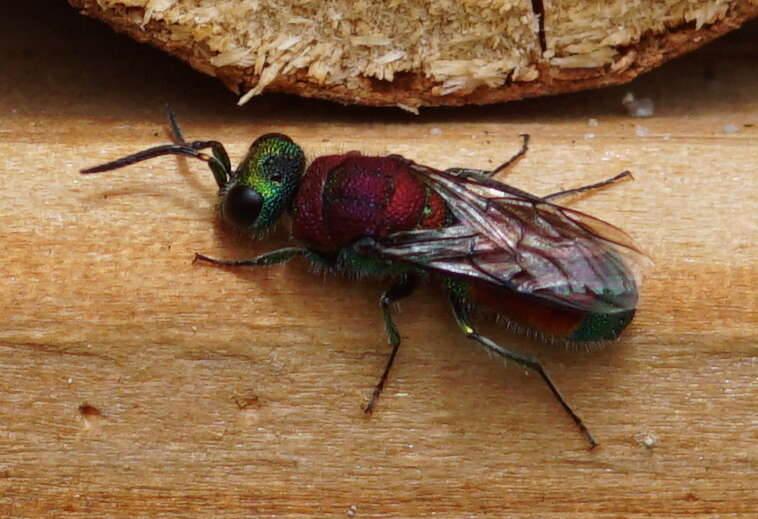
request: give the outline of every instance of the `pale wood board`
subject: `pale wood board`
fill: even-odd
[[[627,88],[658,103],[654,119],[630,119],[619,104],[627,87],[492,107],[426,110],[419,117],[397,111],[345,107],[281,96],[258,98],[240,110],[222,86],[155,52],[138,46],[62,6],[36,1],[6,7],[2,24],[3,71],[0,75],[0,230],[3,245],[0,328],[0,517],[438,517],[750,517],[758,507],[758,430],[756,422],[758,139],[758,28],[756,24],[641,79]],[[536,194],[593,182],[630,168],[636,180],[574,201],[572,205],[628,229],[656,262],[647,275],[637,318],[619,342],[598,353],[572,353],[541,347],[488,323],[481,329],[503,345],[537,354],[602,445],[592,452],[537,378],[489,358],[459,334],[437,286],[426,286],[402,305],[397,317],[404,343],[376,415],[368,420],[361,411],[389,353],[376,304],[384,284],[317,276],[301,260],[276,268],[235,272],[191,265],[195,250],[219,257],[248,257],[287,242],[282,231],[263,244],[227,236],[214,222],[215,185],[204,164],[166,158],[95,177],[80,177],[78,169],[166,141],[163,102],[172,103],[189,138],[222,140],[237,159],[255,136],[268,131],[287,132],[313,156],[353,149],[402,155],[435,166],[488,167],[516,152],[522,131],[534,136],[531,151],[506,180]],[[100,409],[101,417],[79,412],[84,404]]]

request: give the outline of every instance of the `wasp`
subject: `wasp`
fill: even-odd
[[[573,411],[537,359],[502,346],[477,331],[471,315],[480,308],[540,338],[572,345],[590,345],[616,339],[632,320],[638,301],[640,269],[645,257],[626,232],[606,222],[554,202],[557,198],[597,189],[631,176],[627,170],[605,181],[543,196],[534,195],[493,179],[526,155],[530,136],[523,134],[519,152],[492,170],[464,168],[436,169],[397,155],[369,156],[354,152],[316,157],[307,168],[303,149],[285,134],[270,133],[257,137],[235,170],[223,145],[217,141],[186,141],[171,109],[169,123],[173,143],[154,147],[80,172],[87,174],[109,171],[164,155],[183,155],[206,162],[218,186],[219,218],[238,231],[260,238],[288,212],[295,246],[288,246],[246,260],[229,261],[196,254],[194,260],[222,267],[270,266],[302,255],[318,267],[358,277],[377,276],[392,281],[380,299],[380,308],[391,351],[382,374],[364,410],[369,415],[375,407],[397,355],[401,339],[391,311],[392,304],[411,295],[420,280],[435,278],[440,279],[461,332],[493,355],[537,373],[592,447],[598,444],[579,416]]]

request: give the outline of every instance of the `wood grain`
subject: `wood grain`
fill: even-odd
[[[61,6],[35,1],[8,7],[0,32],[4,59],[0,83],[0,229],[3,244],[0,325],[0,517],[430,517],[750,517],[758,507],[756,394],[758,149],[758,25],[753,24],[719,42],[636,81],[627,88],[657,101],[654,119],[630,119],[620,106],[623,88],[483,108],[427,110],[417,117],[392,110],[353,108],[277,96],[259,98],[240,110],[218,85],[154,51],[137,46]],[[639,315],[620,341],[602,352],[571,353],[538,346],[487,323],[481,329],[502,344],[537,354],[602,445],[592,453],[538,379],[491,359],[461,337],[436,286],[429,286],[401,305],[398,320],[404,343],[387,389],[372,419],[360,412],[388,355],[376,301],[384,285],[315,275],[300,261],[267,270],[226,271],[190,264],[195,250],[219,257],[247,257],[287,242],[284,229],[265,243],[227,235],[214,223],[215,185],[205,166],[169,157],[96,177],[80,177],[78,169],[165,141],[164,102],[171,102],[190,138],[222,140],[237,158],[255,136],[268,131],[287,132],[313,156],[352,149],[401,154],[430,165],[487,167],[515,152],[522,131],[534,136],[531,152],[507,178],[517,186],[540,194],[600,180],[628,168],[636,180],[574,201],[573,206],[628,229],[657,263],[647,275]]]

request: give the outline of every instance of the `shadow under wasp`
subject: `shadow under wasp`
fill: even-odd
[[[247,260],[225,261],[195,253],[195,260],[223,267],[265,266],[285,262],[300,254],[318,266],[354,276],[376,276],[393,280],[380,299],[380,308],[391,349],[386,366],[364,410],[371,414],[387,381],[401,341],[390,305],[412,294],[419,280],[434,277],[442,281],[456,321],[463,334],[492,354],[537,373],[593,448],[598,443],[567,402],[537,359],[503,347],[478,332],[471,320],[472,309],[481,307],[539,338],[571,345],[600,343],[617,338],[632,320],[638,302],[639,268],[646,259],[628,235],[618,228],[586,214],[554,203],[555,199],[600,188],[631,176],[627,170],[605,181],[540,197],[492,179],[527,153],[529,136],[524,133],[521,151],[492,170],[461,168],[438,170],[397,155],[367,156],[357,152],[317,157],[307,169],[303,149],[285,134],[271,133],[257,137],[235,170],[223,145],[217,141],[185,141],[172,110],[168,112],[173,144],[160,145],[80,172],[88,174],[112,170],[166,154],[185,155],[207,163],[219,188],[219,215],[234,228],[259,237],[280,219],[286,209],[290,213],[292,235],[299,245],[281,248]]]

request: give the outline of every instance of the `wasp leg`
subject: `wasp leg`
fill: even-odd
[[[417,277],[411,274],[404,274],[401,279],[384,292],[380,299],[380,306],[382,313],[386,331],[389,342],[392,347],[392,351],[379,381],[374,390],[368,403],[364,408],[365,414],[371,414],[387,381],[390,370],[393,364],[398,351],[401,340],[398,330],[391,316],[390,305],[402,299],[411,295],[415,288],[417,283]]]
[[[218,260],[195,252],[193,263],[200,261],[208,263],[213,265],[227,267],[254,266],[267,266],[286,262],[298,255],[307,253],[307,249],[296,247],[286,247],[263,254],[252,259],[242,260]]]
[[[609,185],[613,184],[626,178],[634,178],[629,170],[622,172],[615,176],[606,180],[577,188],[561,191],[542,197],[545,200],[576,194],[593,190]]]
[[[499,173],[508,169],[527,153],[529,140],[530,138],[529,134],[520,134],[523,140],[521,149],[512,157],[497,167],[492,170],[483,170],[464,168],[451,168],[446,170],[446,172],[456,175],[462,179],[471,178],[481,181],[483,179],[489,179]]]
[[[583,422],[567,403],[538,360],[509,350],[500,346],[486,337],[481,336],[471,325],[469,314],[464,301],[451,291],[450,300],[456,321],[466,337],[482,345],[487,351],[507,360],[512,361],[538,374],[543,380],[559,403],[572,419],[589,442],[591,450],[598,445],[593,437]]]

